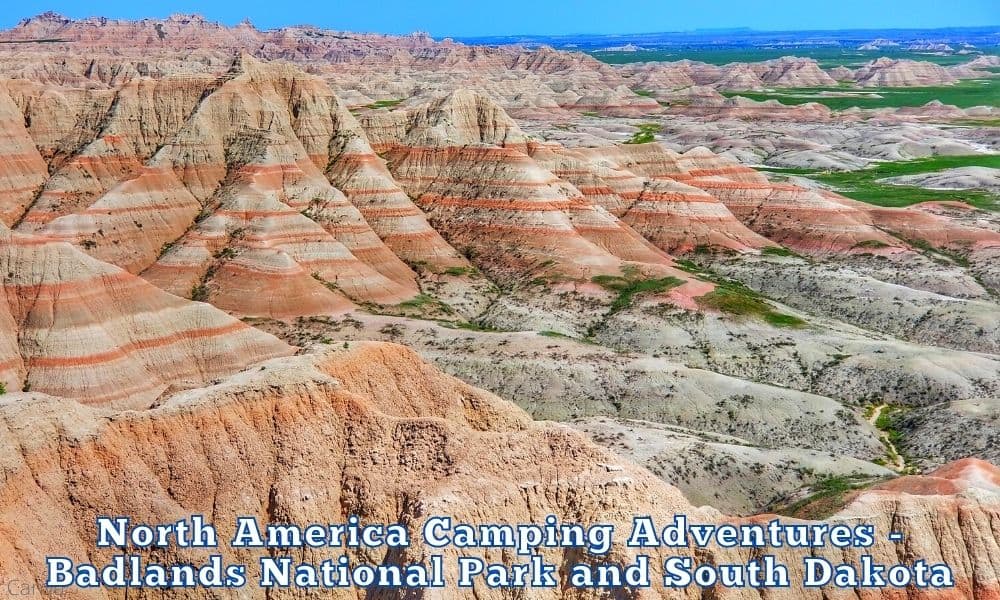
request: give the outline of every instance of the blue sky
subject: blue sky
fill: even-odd
[[[174,12],[199,13],[211,19],[233,24],[248,16],[260,29],[305,23],[332,29],[400,33],[423,29],[435,36],[598,33],[632,33],[689,30],[699,28],[749,27],[763,30],[871,28],[928,28],[932,27],[1000,25],[1000,0],[694,0],[498,0],[484,2],[473,0],[315,0],[306,2],[249,0],[216,2],[189,0],[164,0],[156,3],[131,0],[66,1],[6,0],[0,11],[0,27],[8,28],[24,17],[51,10],[73,17],[100,16],[123,18],[162,17]]]

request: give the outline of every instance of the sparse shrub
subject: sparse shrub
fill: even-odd
[[[538,331],[538,335],[555,338],[568,338],[569,336],[555,331],[547,330]]]
[[[873,239],[864,240],[854,245],[854,248],[876,249],[889,247],[889,244],[882,241]]]
[[[637,271],[627,268],[622,270],[623,276],[599,275],[592,278],[592,282],[597,284],[604,288],[618,293],[609,310],[609,316],[631,306],[633,300],[636,295],[647,293],[661,293],[683,284],[683,280],[671,276],[653,279],[640,279]]]
[[[209,294],[209,290],[206,284],[197,284],[192,287],[191,294],[191,300],[203,302],[207,301]]]
[[[467,267],[453,266],[454,267],[449,267],[443,272],[447,275],[454,276],[460,276],[471,275],[475,273],[475,268]]]
[[[661,128],[659,124],[655,123],[645,123],[638,125],[638,130],[630,139],[624,142],[626,144],[643,144],[653,142],[655,139],[655,134],[660,131]]]
[[[773,308],[762,296],[738,282],[718,279],[714,281],[716,289],[696,299],[699,305],[737,316],[748,316],[761,318],[770,324],[777,327],[802,327],[807,323],[803,320],[794,316],[776,312]]]
[[[389,108],[394,107],[404,101],[404,99],[383,99],[370,104],[366,105],[366,108],[373,109]]]
[[[762,249],[761,252],[764,255],[782,256],[791,257],[798,257],[798,254],[784,247],[778,246],[767,246]]]

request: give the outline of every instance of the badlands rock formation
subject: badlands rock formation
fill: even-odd
[[[712,522],[800,505],[807,514],[905,529],[906,553],[955,566],[959,587],[942,595],[907,589],[910,598],[995,598],[998,498],[996,469],[981,462],[944,463],[970,457],[996,461],[1000,383],[1000,224],[995,213],[948,200],[895,209],[854,201],[809,179],[755,170],[754,165],[856,170],[878,160],[996,152],[996,130],[936,123],[994,118],[995,109],[920,108],[862,112],[725,98],[716,90],[833,85],[835,78],[869,85],[928,85],[965,75],[914,64],[878,60],[856,72],[827,72],[805,58],[720,66],[688,61],[612,67],[580,53],[471,46],[426,37],[339,33],[302,26],[262,32],[248,23],[228,28],[191,15],[141,21],[73,20],[46,13],[1,34],[0,61],[0,265],[5,303],[0,303],[0,365],[3,463],[0,573],[37,581],[45,553],[92,557],[93,514],[119,512],[155,522],[201,512],[224,524],[240,513],[281,521],[341,521],[349,514],[415,525],[434,510],[472,521],[528,520],[550,512],[566,520],[626,522],[637,512],[665,518],[679,510]],[[857,484],[847,495],[816,502],[815,489],[843,477]],[[768,593],[775,598],[854,598],[855,593],[796,589]],[[872,554],[895,563],[900,547],[880,541]],[[714,547],[706,556],[716,563],[749,558]],[[419,559],[426,549],[417,547],[390,559]],[[616,547],[610,560],[630,561],[633,551]],[[759,596],[716,589],[720,599]],[[590,597],[584,592],[554,591],[550,597]]]
[[[573,426],[585,432],[595,441],[644,466],[662,478],[674,482],[688,500],[697,505],[709,505],[724,511],[740,514],[751,514],[764,506],[774,506],[811,483],[816,483],[815,474],[820,473],[869,481],[891,477],[893,473],[886,467],[851,458],[846,459],[826,452],[788,448],[774,449],[757,447],[742,438],[719,435],[707,435],[703,432],[649,422],[598,417],[574,421]]]
[[[683,277],[684,273],[672,268],[670,258],[608,212],[604,206],[593,203],[577,189],[543,167],[530,155],[528,139],[509,115],[486,97],[465,90],[454,92],[417,110],[368,117],[363,123],[377,148],[383,148],[390,170],[451,244],[478,260],[477,264],[498,281],[509,281],[512,274],[521,278],[535,271],[585,280],[598,275],[618,275],[626,261],[643,262],[646,275],[665,274]]]
[[[9,577],[35,582],[45,554],[55,552],[75,560],[107,560],[115,550],[93,551],[94,514],[128,514],[145,522],[167,522],[201,512],[219,525],[221,537],[230,538],[236,515],[250,515],[267,522],[342,522],[347,514],[364,515],[366,522],[403,522],[417,532],[427,515],[444,512],[463,522],[531,521],[539,515],[552,514],[565,522],[610,523],[626,531],[634,514],[645,514],[664,524],[679,510],[700,522],[721,522],[718,511],[692,508],[677,491],[563,426],[532,423],[525,414],[502,400],[435,372],[402,347],[382,344],[355,344],[349,348],[272,361],[209,388],[173,395],[152,411],[128,413],[114,419],[98,408],[72,407],[43,394],[17,394],[0,404],[4,430],[2,455],[8,476],[0,490],[5,533],[0,539],[0,570]],[[997,593],[998,576],[989,559],[996,542],[988,537],[998,512],[996,483],[1000,473],[989,464],[962,464],[931,474],[934,490],[920,481],[896,483],[896,490],[866,492],[832,520],[850,522],[876,515],[881,532],[897,527],[896,516],[904,513],[908,550],[933,561],[955,564],[956,589],[913,595],[917,598],[990,598]],[[207,551],[158,550],[158,561],[203,561]],[[545,559],[557,564],[582,559],[577,550],[552,548],[541,551]],[[897,549],[882,539],[869,551],[877,560],[895,564]],[[651,597],[701,597],[698,589],[668,590],[655,586],[644,592]],[[392,555],[391,561],[417,561],[429,551],[419,543]],[[249,562],[251,581],[257,570],[254,552],[223,549],[224,558]],[[452,590],[447,597],[506,597],[502,590]],[[749,559],[735,551],[712,547],[710,560],[722,563]],[[605,560],[626,564],[637,553],[618,542]],[[821,598],[824,591],[776,590],[775,598]],[[121,597],[121,593],[106,588],[86,592],[67,590],[68,597]],[[379,551],[351,551],[352,560],[382,562]],[[653,577],[658,578],[666,550],[652,549]],[[720,592],[723,598],[748,598],[757,591],[733,590]],[[777,554],[795,566],[801,553],[783,548]],[[817,554],[843,561],[843,551],[817,548]],[[270,590],[269,597],[297,597],[296,590]],[[186,590],[185,597],[213,597],[214,591]],[[295,557],[318,560],[326,554],[318,549]],[[831,597],[845,598],[854,593],[844,589]],[[139,598],[161,593],[133,590]],[[453,582],[456,575],[451,567],[445,574]],[[690,548],[668,554],[691,554]],[[582,591],[579,597],[599,597]]]
[[[943,67],[926,62],[880,58],[858,69],[854,74],[853,79],[859,85],[867,87],[896,87],[937,85],[958,80]]]
[[[986,167],[961,167],[953,169],[948,169],[927,174],[903,176],[888,178],[883,181],[903,185],[913,185],[930,189],[947,190],[982,189],[1000,191],[1000,170]]]
[[[669,91],[696,86],[708,86],[721,90],[758,90],[768,88],[805,88],[837,86],[837,82],[850,82],[863,87],[916,87],[948,84],[958,80],[991,76],[990,72],[983,69],[994,66],[988,57],[981,57],[964,64],[949,68],[925,61],[880,58],[853,70],[844,66],[823,70],[814,59],[787,56],[779,59],[754,63],[733,63],[721,66],[692,61],[633,63],[624,65],[619,69],[637,88],[656,93],[658,98]]]
[[[290,354],[293,349],[274,338],[244,324],[208,305],[179,299],[122,270],[89,257],[65,242],[0,230],[0,272],[4,273],[0,339],[0,380],[8,391],[28,389],[94,404],[114,403],[143,406],[173,384],[200,385],[268,357]]]

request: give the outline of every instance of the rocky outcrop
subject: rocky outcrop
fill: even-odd
[[[696,148],[684,155],[680,161],[682,172],[671,174],[670,178],[701,189],[717,198],[747,227],[768,240],[808,253],[846,253],[874,245],[887,249],[902,249],[906,246],[895,238],[876,227],[872,215],[858,203],[841,202],[836,194],[827,194],[793,185],[771,183],[763,175],[703,148]]]
[[[880,181],[894,184],[921,187],[936,190],[958,190],[977,189],[992,190],[1000,192],[1000,169],[985,167],[960,167],[956,168],[914,175],[908,175],[886,178]]]
[[[682,491],[685,497],[695,505],[709,505],[731,514],[749,515],[765,511],[800,492],[804,488],[819,481],[816,474],[865,481],[876,481],[894,476],[888,468],[854,458],[837,456],[828,452],[755,444],[739,437],[711,433],[646,421],[603,417],[574,420],[572,426],[586,433],[594,441],[642,465]]]
[[[19,109],[4,89],[0,86],[0,224],[11,226],[21,216],[28,205],[32,202],[48,175],[47,167],[24,126],[24,119]]]
[[[662,515],[687,505],[680,494],[561,426],[533,424],[524,413],[496,397],[439,374],[400,346],[354,343],[351,348],[270,362],[218,385],[165,398],[159,408],[109,419],[110,414],[76,405],[66,411],[59,400],[36,393],[5,397],[1,411],[5,430],[2,459],[10,475],[0,493],[5,534],[0,537],[0,573],[33,581],[44,568],[39,558],[55,549],[77,560],[108,558],[92,548],[94,513],[132,514],[147,521],[171,521],[185,514],[204,514],[218,524],[222,538],[231,537],[236,515],[253,515],[264,521],[341,523],[350,514],[363,515],[365,522],[404,523],[418,529],[424,517],[439,512],[467,522],[532,521],[539,514],[555,514],[568,521],[628,523],[632,513],[616,506],[647,507]],[[389,560],[418,560],[426,548],[418,543]],[[380,560],[370,550],[350,551],[353,560]],[[62,470],[57,455],[64,455],[76,475]],[[237,556],[257,568],[254,556],[243,552]],[[46,534],[52,526],[62,532],[58,541]],[[563,552],[546,550],[549,558],[558,562]],[[184,553],[175,559],[197,559],[199,553]],[[98,597],[117,597],[117,592],[101,590]],[[238,558],[231,550],[224,550],[227,559]]]
[[[115,550],[93,550],[94,514],[128,514],[147,523],[169,522],[201,513],[217,524],[221,538],[231,538],[236,515],[251,515],[263,522],[338,523],[353,513],[372,523],[402,523],[417,532],[428,515],[442,513],[462,522],[529,522],[550,513],[564,522],[612,524],[627,531],[635,514],[649,515],[658,523],[668,523],[675,512],[685,512],[692,521],[721,523],[727,519],[714,510],[692,508],[675,489],[561,426],[534,423],[508,403],[435,372],[405,349],[393,345],[355,343],[345,350],[327,350],[300,357],[274,360],[212,387],[175,394],[151,411],[118,414],[79,406],[65,407],[59,400],[36,393],[14,395],[0,404],[0,420],[5,431],[0,456],[8,476],[0,490],[0,519],[6,526],[0,541],[0,571],[9,577],[36,582],[44,568],[42,556],[55,552],[76,560],[106,561]],[[997,516],[996,468],[977,464],[975,477],[961,464],[937,475],[955,486],[922,497],[885,489],[864,493],[831,520],[837,522],[874,521],[879,532],[902,531],[912,555],[954,566],[956,589],[915,593],[914,598],[990,598],[997,593],[997,575],[989,558],[996,544],[988,535]],[[699,559],[719,564],[749,560],[751,553],[713,547]],[[897,547],[880,536],[867,552],[878,562],[897,563]],[[159,562],[206,560],[205,551],[168,549],[157,552]],[[254,551],[237,552],[225,547],[211,551],[250,564],[248,575],[253,581],[258,569]],[[418,561],[428,549],[418,542],[393,554],[389,562]],[[604,560],[623,564],[634,559],[637,549],[624,547],[619,539]],[[544,559],[557,564],[575,560],[572,548],[541,548]],[[652,597],[699,597],[699,589],[669,590],[655,585],[645,592]],[[821,598],[826,591],[795,588],[775,591],[778,598]],[[794,570],[808,550],[776,549],[775,553]],[[855,551],[823,547],[812,552],[835,560],[856,559]],[[653,579],[659,578],[666,549],[641,549],[652,556]],[[384,562],[374,551],[347,549],[352,560]],[[725,599],[747,599],[757,591],[733,589],[722,592]],[[101,588],[86,597],[120,597],[120,592]],[[213,591],[185,590],[185,597],[208,597]],[[295,590],[270,590],[271,597],[293,597]],[[477,590],[476,596],[502,597],[500,590]],[[680,547],[668,555],[691,555],[694,550]],[[467,592],[450,587],[448,596],[465,597]],[[297,559],[323,556],[310,550]],[[445,574],[452,582],[457,573],[449,566]],[[446,547],[442,552],[452,557],[458,550]],[[562,590],[552,597],[577,596]]]
[[[578,190],[540,165],[529,152],[557,167],[563,164],[547,149],[529,145],[527,137],[502,109],[479,94],[460,90],[419,109],[385,117],[371,117],[362,121],[377,147],[385,148],[389,169],[453,246],[457,247],[495,279],[508,282],[532,273],[588,280],[595,275],[620,273],[624,260],[641,260],[650,273],[680,273],[669,268],[671,260],[610,214],[604,206],[595,205]]]
[[[721,66],[686,60],[671,62],[634,63],[622,66],[622,71],[630,75],[630,80],[636,83],[633,87],[662,94],[671,90],[676,90],[697,85],[710,87],[721,90],[753,90],[765,87],[816,87],[836,85],[836,80],[826,72],[812,59],[787,56],[779,59],[755,63],[733,63]]]
[[[951,83],[957,80],[947,69],[934,63],[909,60],[896,60],[888,58],[879,58],[857,69],[854,74],[854,80],[856,84],[866,87],[893,87],[930,86]]]
[[[669,252],[686,252],[698,246],[724,248],[742,251],[772,245],[769,241],[745,227],[723,203],[702,188],[694,187],[685,183],[694,178],[725,174],[738,179],[747,176],[744,168],[729,164],[715,166],[704,161],[715,160],[715,155],[696,148],[683,155],[668,150],[655,143],[583,150],[579,151],[595,162],[611,162],[619,171],[643,178],[643,189],[619,211],[621,219],[659,247]],[[700,156],[702,164],[691,163]]]
[[[729,90],[751,90],[763,88],[764,84],[755,70],[749,64],[741,63],[734,63],[724,67],[720,78],[713,85],[718,88]]]
[[[0,234],[0,270],[4,275],[0,308],[0,379],[9,391],[29,389],[87,403],[144,406],[173,384],[200,385],[265,358],[289,354],[292,348],[206,304],[188,302],[164,292],[126,272],[86,256],[67,243],[3,230]]]
[[[211,80],[178,76],[155,81],[137,79],[116,90],[111,106],[73,103],[83,120],[102,119],[79,150],[60,161],[61,152],[72,152],[64,137],[32,130],[41,144],[49,134],[55,145],[50,163],[59,166],[35,202],[20,216],[21,228],[74,242],[90,254],[144,276],[177,295],[209,299],[219,306],[241,314],[282,317],[341,311],[352,305],[342,294],[358,301],[394,304],[418,294],[414,273],[369,225],[360,211],[327,179],[304,146],[329,150],[330,140],[350,137],[351,118],[333,121],[331,116],[345,112],[336,103],[324,105],[326,121],[317,122],[301,105],[333,96],[326,85],[294,68],[261,65],[249,56],[240,56],[224,76]],[[45,91],[23,88],[19,100],[34,113],[56,111],[60,105],[34,107]],[[429,251],[462,262],[439,238],[432,235]],[[296,303],[283,298],[281,290],[296,289],[312,301]],[[417,219],[418,235],[427,238],[428,226]],[[243,301],[248,293],[258,301],[251,305]]]
[[[437,272],[468,267],[468,262],[452,248],[429,224],[423,214],[396,183],[386,168],[384,162],[373,150],[360,125],[329,87],[312,78],[301,78],[293,88],[290,102],[295,115],[294,128],[306,151],[317,167],[324,170],[333,185],[343,192],[385,244],[410,266],[425,267]]]
[[[832,76],[821,69],[815,60],[795,57],[783,57],[776,60],[759,63],[755,66],[762,81],[775,87],[791,88],[800,87],[819,87],[836,85],[836,81]]]

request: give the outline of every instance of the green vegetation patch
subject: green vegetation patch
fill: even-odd
[[[818,519],[832,515],[844,507],[847,502],[847,496],[853,492],[867,488],[878,480],[862,475],[854,476],[830,476],[819,480],[811,486],[809,495],[789,505],[775,509],[776,513],[797,518],[810,519]]]
[[[773,312],[769,312],[764,315],[764,320],[775,327],[801,327],[805,325],[805,321],[795,316],[782,313]]]
[[[209,297],[209,289],[206,284],[200,283],[193,286],[190,294],[191,300],[201,302],[207,302]]]
[[[655,141],[655,134],[660,131],[661,127],[658,123],[644,123],[637,126],[639,130],[630,139],[624,142],[626,144],[643,144]]]
[[[1000,211],[1000,199],[993,193],[983,190],[935,190],[907,185],[896,185],[879,180],[894,177],[921,174],[962,167],[977,166],[1000,169],[1000,154],[976,154],[974,155],[938,156],[911,160],[877,163],[866,168],[850,171],[816,171],[800,170],[796,174],[803,175],[826,185],[847,197],[874,205],[890,207],[902,207],[928,201],[961,201],[984,210]]]
[[[684,45],[666,50],[641,50],[633,52],[621,52],[602,50],[593,50],[588,53],[607,64],[622,64],[638,62],[692,60],[718,65],[736,62],[757,62],[781,58],[791,53],[787,47],[755,47],[714,45],[710,48]],[[970,61],[974,56],[958,54],[941,54],[932,52],[907,50],[903,48],[881,48],[874,50],[862,50],[846,47],[816,46],[801,46],[794,49],[794,56],[814,58],[823,69],[841,66],[856,68],[883,56],[895,59],[907,59],[932,62],[944,66],[961,64]],[[993,45],[979,48],[986,54],[997,54],[1000,49]]]
[[[648,90],[640,89],[633,89],[632,91],[637,95],[645,97],[653,97],[654,93]]]
[[[474,276],[478,275],[478,270],[474,267],[452,266],[454,267],[449,267],[444,270],[444,274],[451,276],[461,277],[464,276]]]
[[[401,314],[412,317],[421,318],[426,318],[429,316],[448,316],[456,314],[454,309],[442,300],[428,294],[421,293],[400,303],[394,307],[386,306],[372,311],[384,314]]]
[[[902,455],[899,449],[904,441],[904,433],[901,428],[902,418],[911,408],[901,405],[883,405],[873,424],[883,434],[881,439],[886,449],[887,459],[876,459],[874,462],[888,466],[904,474],[914,474],[919,472],[918,468],[910,464],[906,456]],[[872,405],[865,410],[866,419],[871,420],[875,410],[879,410],[877,406]]]
[[[629,307],[632,303],[635,296],[650,293],[661,293],[683,284],[683,280],[670,276],[662,278],[648,279],[641,279],[638,273],[633,269],[623,269],[623,276],[600,275],[592,278],[593,282],[608,290],[619,293],[609,308],[609,315],[616,313]]]
[[[856,248],[871,249],[876,249],[889,247],[889,244],[886,243],[879,240],[870,239],[872,240],[866,240],[859,242],[852,247]]]
[[[703,307],[738,316],[743,316],[759,318],[776,327],[801,327],[806,325],[805,321],[797,317],[777,312],[761,295],[738,282],[728,280],[714,279],[716,289],[696,299],[699,305]]]
[[[762,248],[761,253],[764,255],[780,256],[789,257],[799,257],[798,254],[784,247],[776,246],[769,246]]]
[[[373,109],[378,109],[395,107],[404,101],[404,99],[387,99],[383,100],[379,100],[373,103],[366,105],[366,108]]]
[[[758,101],[775,100],[786,105],[797,105],[813,102],[820,103],[834,110],[843,110],[855,107],[865,109],[917,107],[936,100],[946,104],[966,108],[977,106],[997,106],[1000,95],[1000,78],[993,77],[986,79],[968,79],[949,85],[918,87],[819,87],[783,88],[761,91],[722,91],[723,95],[729,97],[740,96]]]
[[[230,259],[234,258],[237,254],[236,250],[230,247],[225,247],[214,254],[215,259]]]
[[[694,274],[699,274],[705,271],[696,263],[688,259],[675,259],[674,266],[683,271]]]
[[[877,163],[861,171],[871,174],[875,177],[891,177],[920,174],[961,167],[976,166],[995,168],[1000,168],[1000,154],[974,154],[964,155],[935,156],[911,160]]]
[[[895,405],[888,405],[883,409],[874,423],[875,427],[885,433],[890,442],[898,446],[903,440],[903,432],[898,428],[899,418],[907,412],[907,407]]]
[[[570,339],[570,336],[568,336],[559,332],[554,331],[550,330],[543,330],[538,332],[538,335],[546,337]]]
[[[399,303],[399,307],[406,308],[421,309],[439,302],[437,299],[429,295],[421,293],[409,299]]]

